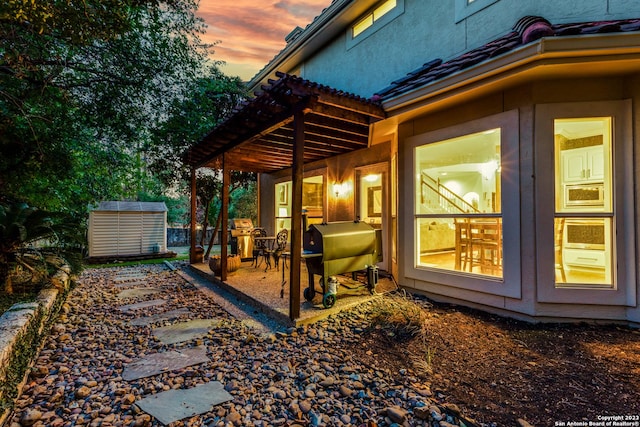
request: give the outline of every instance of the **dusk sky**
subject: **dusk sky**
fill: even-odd
[[[297,26],[304,28],[325,8],[331,4],[331,0],[201,0],[198,15],[202,17],[208,26],[207,32],[202,38],[204,42],[220,42],[215,48],[214,59],[225,61],[227,65],[221,68],[226,75],[239,76],[245,80],[249,80],[273,58],[285,45],[285,37]]]

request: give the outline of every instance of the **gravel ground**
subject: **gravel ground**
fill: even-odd
[[[356,342],[369,325],[369,313],[375,302],[368,302],[349,311],[311,325],[263,335],[229,314],[209,296],[164,266],[144,266],[148,284],[162,290],[169,300],[165,305],[124,312],[116,308],[124,303],[115,296],[123,289],[113,284],[113,279],[123,268],[85,270],[39,355],[8,423],[10,427],[29,426],[155,426],[161,423],[136,407],[136,400],[170,389],[186,389],[212,381],[220,381],[233,397],[233,401],[216,406],[209,412],[173,423],[172,426],[437,426],[462,425],[456,416],[457,406],[443,403],[447,398],[440,393],[434,394],[408,371],[392,372],[389,366],[373,366],[365,364],[341,348],[341,343]],[[129,382],[122,379],[124,365],[149,354],[188,347],[205,346],[210,362]],[[152,328],[190,319],[218,318],[220,322],[204,338],[167,346],[154,337]],[[187,307],[191,314],[145,326],[132,326],[128,320]],[[136,300],[155,299],[157,294]]]

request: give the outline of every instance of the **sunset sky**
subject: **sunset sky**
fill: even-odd
[[[201,0],[198,15],[203,18],[208,26],[206,34],[202,37],[204,42],[220,42],[215,48],[214,59],[225,61],[226,65],[221,68],[227,75],[239,76],[248,81],[273,58],[285,45],[285,37],[297,26],[304,28],[325,8],[331,4],[331,0]]]

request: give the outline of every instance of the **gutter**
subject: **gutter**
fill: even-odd
[[[474,66],[457,72],[427,85],[407,92],[386,100],[382,104],[389,117],[401,114],[417,104],[423,105],[430,102],[435,102],[445,96],[473,88],[478,83],[504,80],[508,77],[539,66],[568,63],[558,60],[571,58],[595,61],[604,60],[610,60],[615,56],[638,61],[638,68],[640,72],[640,33],[615,33],[617,34],[546,37]]]

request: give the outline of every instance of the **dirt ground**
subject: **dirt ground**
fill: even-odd
[[[363,334],[363,341],[345,345],[367,364],[393,366],[393,373],[405,369],[423,383],[430,384],[432,393],[444,401],[457,404],[464,414],[482,423],[513,427],[520,417],[535,426],[555,426],[583,421],[597,422],[604,416],[626,416],[633,427],[640,424],[640,331],[621,326],[576,324],[530,324],[448,305],[437,305],[418,300],[427,312],[426,332],[418,337],[400,340],[382,329],[372,329]]]

